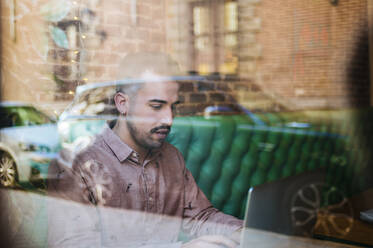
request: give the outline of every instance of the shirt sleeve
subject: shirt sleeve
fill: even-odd
[[[65,163],[62,157],[50,163],[49,172],[49,178],[53,178],[48,181],[48,203],[47,207],[48,215],[48,247],[79,247],[83,244],[89,247],[100,247],[101,241],[99,218],[96,207],[89,201],[89,197],[86,194],[87,189],[83,185],[80,170],[76,170],[72,169],[71,164]],[[83,162],[79,159],[73,161],[72,167],[77,169],[80,162]]]
[[[235,217],[225,214],[214,208],[196,183],[190,171],[185,166],[184,160],[179,152],[179,159],[184,168],[184,183],[185,199],[183,229],[193,236],[197,236],[213,234],[229,235],[243,227],[243,222]]]

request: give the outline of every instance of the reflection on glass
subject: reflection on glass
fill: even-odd
[[[224,41],[225,47],[233,47],[237,45],[237,35],[235,34],[228,34],[224,36]]]
[[[226,56],[224,63],[220,65],[219,70],[222,74],[234,74],[237,72],[238,66],[238,59],[236,56],[232,56],[232,54],[231,53],[227,53]]]
[[[210,43],[209,41],[209,37],[200,37],[196,39],[195,45],[196,49],[203,51],[204,49],[208,48]]]
[[[225,30],[228,31],[234,32],[238,30],[238,23],[237,6],[237,2],[233,1],[229,2],[226,2],[224,5],[224,16]]]
[[[207,8],[205,7],[195,7],[193,10],[193,16],[194,30],[194,34],[197,35],[205,34],[209,32],[209,12]]]
[[[1,127],[24,126],[29,126],[45,124],[54,122],[47,115],[37,110],[33,107],[29,106],[14,106],[12,107],[2,107],[0,111],[1,116],[0,120],[1,124],[0,123]]]

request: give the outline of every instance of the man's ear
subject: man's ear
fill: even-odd
[[[126,115],[128,110],[129,104],[129,99],[128,95],[121,92],[119,92],[114,95],[114,101],[117,109],[120,113],[121,114]]]

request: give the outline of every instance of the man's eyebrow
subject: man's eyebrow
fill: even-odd
[[[150,102],[148,103],[158,103],[167,104],[167,101],[157,99],[153,99],[148,101]],[[177,101],[176,101],[173,103],[171,104],[176,105],[181,103],[181,101],[179,100]]]
[[[151,99],[153,100],[149,100],[148,102],[153,103],[158,103],[167,104],[167,101],[156,99]]]

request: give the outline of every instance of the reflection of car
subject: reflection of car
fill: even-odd
[[[4,102],[0,104],[0,183],[4,186],[14,186],[17,182],[25,182],[40,179],[46,174],[50,160],[54,158],[59,145],[58,140],[58,135],[56,125],[52,119],[45,114],[38,110],[33,106],[20,103]]]

